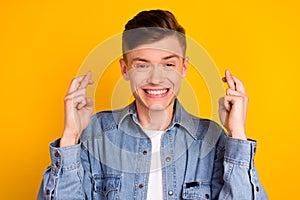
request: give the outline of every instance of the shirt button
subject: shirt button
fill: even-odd
[[[205,194],[205,198],[208,199],[209,199],[209,194]]]
[[[171,196],[173,195],[173,191],[168,191],[168,195]]]
[[[46,195],[49,195],[50,194],[50,190],[48,188],[46,191]]]
[[[143,184],[139,184],[139,186],[138,186],[140,189],[144,187],[144,185]]]
[[[256,186],[256,191],[259,192],[259,188],[260,187]]]
[[[142,155],[147,155],[147,151],[146,150],[142,152],[144,154]]]
[[[55,154],[55,157],[59,157],[60,153],[59,155],[59,152],[55,152],[54,156]]]
[[[166,157],[165,161],[166,159],[166,162],[170,162],[171,160],[171,158],[170,157]]]
[[[58,161],[57,160],[55,163],[56,167],[58,167],[59,169],[60,165]]]

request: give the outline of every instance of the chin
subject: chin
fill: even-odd
[[[157,101],[153,102],[143,102],[142,105],[144,105],[148,110],[153,111],[163,111],[167,109],[171,106],[173,107],[173,106],[175,99],[169,99],[171,100],[161,102]]]
[[[150,106],[149,105],[149,110],[156,111],[160,111],[165,110],[167,106],[166,106],[159,104],[154,104]]]

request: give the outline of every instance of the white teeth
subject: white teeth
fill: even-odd
[[[147,93],[153,95],[158,95],[165,94],[167,91],[167,89],[163,89],[165,90],[146,90]]]

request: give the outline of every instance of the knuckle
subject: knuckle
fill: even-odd
[[[77,78],[73,78],[71,81],[71,84],[75,84],[73,83],[77,82]]]
[[[243,102],[247,102],[247,100],[248,102],[247,97],[243,96],[238,96],[236,97],[238,101]]]
[[[228,87],[226,90],[226,95],[230,95],[231,91],[230,87],[229,89]]]
[[[73,104],[73,100],[71,99],[65,99],[64,101],[65,105],[67,105],[68,106]]]
[[[86,90],[86,87],[84,87],[77,90],[79,91],[83,94],[85,94]]]
[[[73,102],[73,99],[68,97],[67,97],[63,100],[66,102]]]
[[[69,96],[65,96],[64,101],[65,102],[69,101],[70,100]]]
[[[244,101],[244,97],[242,96],[236,96],[236,98],[240,101]]]

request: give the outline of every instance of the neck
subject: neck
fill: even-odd
[[[164,109],[149,109],[144,107],[144,106],[139,105],[135,106],[137,107],[138,118],[140,123],[143,128],[143,129],[150,130],[166,130],[169,126],[171,123],[173,116],[173,110],[174,102],[171,104],[166,108]]]

